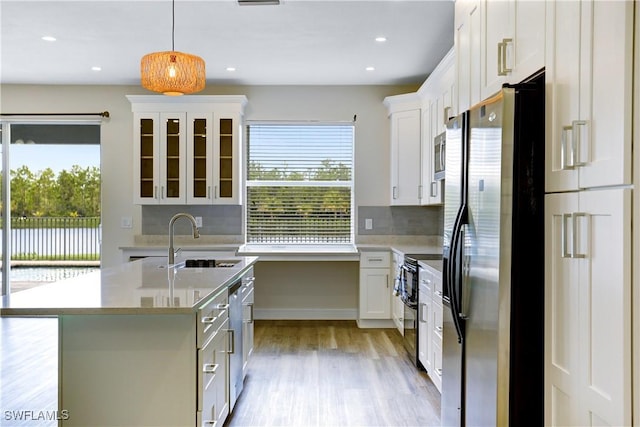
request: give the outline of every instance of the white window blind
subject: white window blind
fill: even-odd
[[[352,212],[353,190],[353,160],[354,128],[352,124],[302,124],[257,123],[247,125],[247,166],[246,243],[251,244],[318,244],[353,243],[353,217]]]

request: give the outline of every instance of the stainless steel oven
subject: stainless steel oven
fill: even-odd
[[[434,178],[436,181],[441,180],[445,178],[445,159],[446,137],[446,131],[434,137],[433,152]]]

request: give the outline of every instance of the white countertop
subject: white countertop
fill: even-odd
[[[127,263],[121,265],[23,291],[2,297],[0,304],[0,315],[23,315],[27,316],[77,314],[157,314],[193,312],[221,289],[237,280],[245,271],[257,261],[257,257],[237,257],[238,263],[232,267],[200,268],[187,268],[183,266],[184,257],[176,257],[176,266],[168,267],[165,258],[155,257]]]
[[[443,261],[439,260],[421,260],[417,263],[424,268],[429,268],[432,270],[436,270],[434,271],[441,274],[443,269]]]

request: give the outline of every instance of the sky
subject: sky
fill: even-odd
[[[66,145],[24,144],[11,144],[10,149],[10,169],[15,170],[24,165],[28,166],[32,173],[36,173],[50,167],[56,175],[63,170],[70,170],[73,165],[78,165],[82,167],[95,166],[100,167],[100,145]]]

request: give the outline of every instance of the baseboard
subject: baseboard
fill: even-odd
[[[357,320],[357,309],[271,309],[256,309],[254,311],[254,318],[258,320]]]
[[[358,319],[357,322],[359,328],[396,328],[395,322],[391,319]]]

